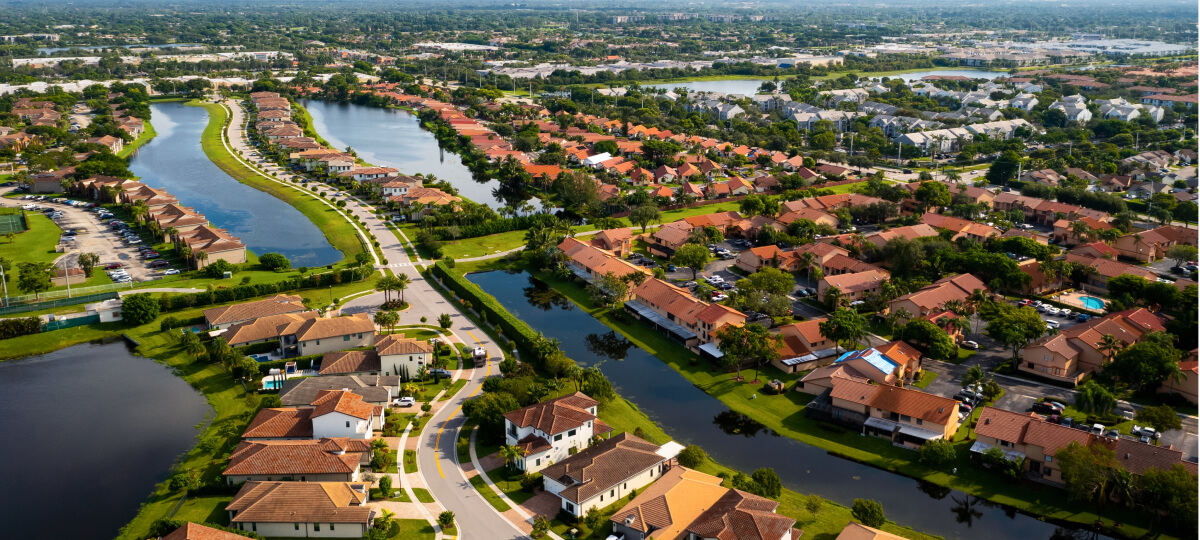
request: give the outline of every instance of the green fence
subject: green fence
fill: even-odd
[[[27,228],[25,217],[23,214],[5,214],[0,216],[0,235],[24,232]]]
[[[105,292],[94,294],[77,296],[66,298],[55,299],[42,302],[22,304],[5,307],[0,307],[0,315],[6,315],[23,313],[86,303],[98,302],[119,297],[116,292]]]
[[[99,314],[95,314],[78,317],[60,319],[46,323],[43,327],[43,332],[46,332],[96,323],[100,322],[100,318]]]

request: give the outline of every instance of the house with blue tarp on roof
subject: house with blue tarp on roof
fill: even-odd
[[[880,384],[898,385],[901,381],[905,383],[910,382],[920,368],[920,361],[921,353],[905,342],[897,340],[879,346],[861,350],[849,351],[843,354],[835,361],[835,365],[840,364],[850,366],[873,382]]]

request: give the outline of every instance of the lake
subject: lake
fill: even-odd
[[[770,79],[731,79],[727,80],[697,81],[676,83],[654,84],[651,80],[645,85],[674,90],[684,88],[699,92],[715,92],[753,95],[757,93],[760,85]],[[946,76],[959,75],[974,78],[992,79],[996,77],[1009,76],[1007,71],[988,71],[965,69],[936,69],[890,75],[890,79],[900,78],[906,81],[920,80],[924,77],[932,75],[942,75]],[[862,77],[874,77],[869,73],[855,73]]]
[[[494,209],[504,206],[491,192],[499,183],[494,180],[484,183],[477,182],[468,168],[463,165],[459,155],[442,150],[433,134],[421,128],[419,118],[406,110],[313,100],[302,100],[302,105],[312,114],[314,130],[335,147],[343,151],[348,145],[365,161],[374,165],[397,168],[404,175],[431,174],[438,179],[447,181],[459,190],[461,196]]]
[[[340,261],[344,256],[331,246],[319,228],[291,205],[269,194],[237,181],[215,165],[204,152],[200,143],[201,135],[209,120],[207,111],[200,107],[190,107],[177,102],[151,104],[151,121],[158,134],[138,150],[130,164],[131,171],[149,186],[164,189],[177,198],[181,205],[192,207],[206,216],[214,226],[225,229],[242,240],[250,250],[259,255],[270,252],[280,253],[288,257],[293,266],[322,266]]]
[[[493,271],[469,274],[468,278],[494,297],[517,318],[551,338],[560,339],[563,352],[583,366],[598,366],[621,393],[681,444],[699,443],[716,461],[747,473],[759,467],[773,467],[786,486],[801,493],[815,493],[849,507],[857,496],[879,500],[889,519],[917,530],[951,538],[1026,540],[1051,538],[1059,527],[970,495],[836,457],[826,451],[777,434],[757,422],[731,410],[719,400],[703,392],[676,371],[574,306],[569,300],[525,272]]]
[[[156,484],[166,479],[175,459],[196,444],[197,425],[213,412],[204,397],[166,367],[150,359],[134,356],[121,341],[108,344],[82,344],[44,355],[0,363],[0,430],[6,442],[0,446],[0,521],[4,524],[3,537],[29,540],[70,538],[107,540],[116,536],[118,529],[131,520]]]

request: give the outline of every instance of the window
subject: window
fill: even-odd
[[[576,434],[576,430],[572,429],[573,430],[569,430],[567,434],[568,437],[574,437]]]
[[[609,495],[610,497],[615,496],[615,490],[611,490],[610,488],[610,493]]]
[[[294,523],[294,530],[300,530],[300,528],[299,523]]]
[[[919,425],[923,425],[923,419],[918,418],[917,420],[916,418],[916,424]]]
[[[345,335],[347,336],[344,336],[344,341],[348,341],[350,340],[350,336],[349,335]]]
[[[574,513],[575,509],[573,503],[563,501],[568,512]]]
[[[314,523],[313,526],[313,531],[319,532],[320,531],[320,527],[319,523]]]
[[[600,502],[603,502],[604,500],[604,496],[602,493],[600,496]]]
[[[256,532],[257,530],[257,523],[255,522],[253,523],[251,523],[251,528],[252,532]]]
[[[330,531],[336,530],[335,529],[335,525],[334,523],[330,523],[329,526]]]
[[[540,458],[537,458],[535,461],[535,466],[540,466]]]
[[[351,427],[350,426],[350,422],[348,421],[345,422],[347,428]]]
[[[906,415],[900,415],[901,420],[905,422],[911,422],[912,418],[910,416]]]
[[[1047,462],[1051,462],[1052,460],[1052,456],[1048,454],[1045,457],[1045,461]]]
[[[319,346],[320,344],[320,340],[316,340],[316,345]]]
[[[557,442],[562,440],[562,434],[558,434],[554,436],[554,441]]]

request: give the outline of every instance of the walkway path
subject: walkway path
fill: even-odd
[[[462,402],[480,392],[483,380],[493,374],[498,375],[497,363],[504,358],[502,350],[479,328],[459,311],[458,306],[447,300],[418,272],[414,261],[410,260],[399,237],[365,205],[350,197],[344,210],[358,216],[366,230],[373,234],[380,243],[380,252],[393,273],[407,275],[412,283],[403,293],[404,299],[413,307],[400,313],[400,325],[421,324],[422,315],[432,322],[442,313],[449,314],[452,322],[451,330],[470,345],[485,347],[490,358],[483,369],[463,370],[462,376],[470,378],[468,384],[447,401],[433,416],[422,431],[418,447],[418,476],[441,506],[455,513],[460,538],[485,538],[498,540],[524,538],[524,534],[492,509],[464,477],[458,464],[455,445],[458,431],[464,420],[461,411]],[[346,303],[346,309],[382,304],[382,292],[361,296]],[[243,130],[245,122],[239,106],[233,104],[230,140],[241,144],[241,134],[232,132],[235,126]],[[384,269],[382,262],[377,258],[377,268]]]

